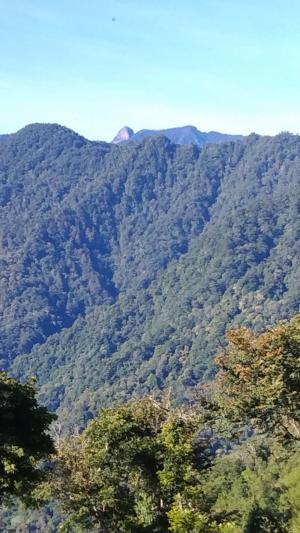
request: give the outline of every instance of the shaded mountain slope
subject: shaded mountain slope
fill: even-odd
[[[74,211],[74,220],[82,228],[87,217],[97,222],[93,227],[94,234],[104,239],[106,254],[100,252],[95,276],[98,281],[104,264],[108,271],[103,283],[90,291],[82,271],[78,276],[79,295],[86,303],[73,317],[73,325],[67,329],[64,324],[42,344],[36,343],[27,353],[17,358],[11,367],[18,376],[35,372],[41,387],[41,398],[62,415],[72,407],[73,418],[81,422],[94,414],[99,405],[171,385],[179,401],[188,398],[192,387],[212,373],[212,360],[227,327],[239,323],[247,323],[258,329],[279,319],[292,315],[300,306],[300,269],[298,260],[300,248],[300,137],[283,134],[272,138],[252,136],[240,142],[206,146],[200,150],[195,147],[177,147],[160,137],[116,147],[92,145],[88,147],[99,166],[95,177],[78,182],[66,200]],[[59,246],[69,249],[68,241],[62,233]],[[106,197],[108,185],[113,188],[113,196]],[[82,244],[75,240],[78,249]],[[66,216],[63,209],[59,216]]]
[[[1,201],[0,222],[1,300],[0,304],[1,356],[3,360],[12,358],[19,353],[29,352],[34,344],[43,342],[50,335],[70,326],[79,315],[84,315],[90,307],[114,302],[122,291],[147,287],[156,276],[171,261],[187,251],[189,239],[201,232],[209,215],[209,208],[215,200],[225,166],[226,152],[232,149],[229,145],[223,148],[223,156],[211,165],[213,176],[208,175],[206,162],[196,147],[181,147],[172,145],[166,138],[147,139],[141,144],[134,143],[119,147],[103,143],[89,142],[71,131],[56,125],[33,125],[25,128],[2,143],[0,149],[0,195]]]

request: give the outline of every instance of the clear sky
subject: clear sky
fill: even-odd
[[[300,0],[0,0],[0,133],[12,132],[31,122],[57,122],[67,126],[92,139],[110,140],[119,128],[126,124],[134,129],[171,127],[192,124],[204,131],[212,129],[232,133],[276,133],[283,130],[300,132]]]

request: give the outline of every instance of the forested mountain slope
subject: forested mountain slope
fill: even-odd
[[[92,143],[60,126],[34,125],[22,130],[1,145],[1,269],[2,273],[1,302],[2,357],[13,356],[23,351],[27,351],[50,335],[71,324],[78,315],[83,315],[91,306],[114,302],[120,292],[147,286],[169,262],[187,250],[189,239],[200,233],[208,216],[208,208],[214,201],[221,174],[212,179],[201,170],[200,151],[193,147],[175,147],[166,138],[149,139],[143,143],[120,148],[102,143]],[[202,177],[192,180],[188,177],[194,172]]]
[[[189,396],[189,389],[211,373],[211,361],[226,328],[236,323],[248,323],[258,329],[298,310],[300,302],[299,252],[300,224],[300,137],[284,133],[274,138],[252,135],[242,141],[208,145],[200,149],[194,146],[176,146],[163,136],[118,146],[89,141],[58,125],[31,125],[0,143],[1,209],[1,348],[3,361],[19,376],[37,374],[42,399],[62,414],[72,406],[73,420],[83,421],[93,415],[100,404],[122,399],[168,385],[174,389],[179,401]]]

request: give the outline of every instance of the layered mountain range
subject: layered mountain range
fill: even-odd
[[[65,127],[53,124],[33,124],[0,141],[0,266],[1,272],[0,303],[0,343],[2,366],[22,378],[33,374],[37,377],[41,400],[57,411],[62,419],[71,410],[69,421],[84,425],[101,405],[171,386],[178,401],[189,399],[194,387],[214,374],[213,358],[220,348],[226,329],[237,324],[250,325],[258,330],[299,310],[300,300],[300,186],[300,137],[287,133],[265,138],[254,134],[241,139],[203,145],[173,143],[166,136],[156,135],[115,144],[89,141]]]
[[[241,139],[242,135],[231,135],[213,131],[205,132],[200,131],[194,126],[189,125],[181,127],[156,130],[144,129],[135,133],[132,129],[127,126],[123,127],[117,134],[112,141],[112,143],[117,144],[135,140],[138,141],[150,136],[166,136],[172,143],[181,145],[186,144],[193,144],[197,146],[202,146],[209,143],[218,143],[232,140],[232,141]]]

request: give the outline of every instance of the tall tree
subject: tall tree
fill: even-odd
[[[272,435],[277,434],[289,439],[300,440],[300,315],[296,315],[291,321],[284,321],[260,334],[256,334],[246,328],[242,328],[230,331],[228,335],[229,345],[224,354],[218,357],[216,361],[220,368],[214,386],[216,402],[223,415],[232,422],[252,426],[258,431]]]
[[[37,494],[40,499],[55,499],[61,502],[63,510],[69,517],[65,525],[66,529],[75,524],[85,531],[98,530],[106,533],[113,532],[165,532],[169,530],[177,533],[222,531],[221,527],[205,513],[201,481],[201,474],[207,467],[210,462],[209,438],[199,432],[199,423],[198,416],[193,410],[171,410],[166,402],[158,402],[149,397],[144,399],[130,402],[118,408],[103,409],[100,414],[81,435],[68,438],[60,443],[51,478]]]
[[[54,446],[48,431],[50,424],[57,417],[48,412],[46,408],[38,405],[35,390],[32,383],[21,384],[18,380],[8,376],[5,372],[0,372],[0,501],[9,496],[18,496],[30,500],[30,494],[36,483],[42,479],[43,471],[39,462],[54,453]]]

